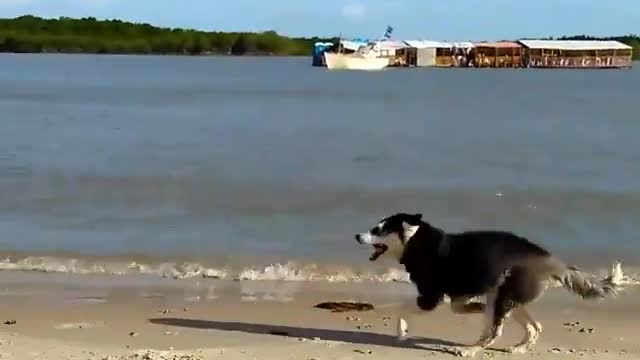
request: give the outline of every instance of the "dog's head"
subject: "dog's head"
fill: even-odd
[[[368,260],[374,261],[384,254],[391,256],[397,260],[401,259],[404,253],[405,246],[423,223],[421,214],[415,214],[399,213],[383,219],[375,226],[367,232],[356,234],[355,238],[358,243],[373,246],[374,251]]]

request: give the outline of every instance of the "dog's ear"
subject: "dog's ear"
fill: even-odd
[[[417,225],[422,221],[422,217],[423,215],[419,213],[417,213],[411,216],[411,221],[413,225]]]
[[[420,226],[419,222],[413,223],[409,223],[405,221],[403,221],[402,226],[403,224],[403,229],[402,240],[405,242],[412,238],[418,230]]]

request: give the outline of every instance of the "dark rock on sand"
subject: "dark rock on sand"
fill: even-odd
[[[366,354],[368,355],[373,353],[372,350],[368,350],[367,348],[367,350],[355,349],[354,352],[362,354]]]
[[[330,310],[333,312],[337,312],[360,311],[362,312],[367,311],[373,311],[374,307],[372,304],[359,302],[324,302],[313,306],[316,308]]]

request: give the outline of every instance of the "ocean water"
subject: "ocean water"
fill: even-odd
[[[434,225],[450,231],[497,228],[517,232],[580,264],[606,265],[617,259],[633,264],[640,258],[640,120],[640,64],[630,70],[566,70],[392,69],[378,73],[336,72],[310,67],[310,58],[153,57],[68,55],[0,55],[0,240],[1,268],[58,271],[124,273],[135,271],[181,277],[200,273],[215,277],[231,273],[244,278],[358,278],[365,275],[389,280],[402,275],[386,270],[393,263],[371,264],[367,261],[370,249],[357,246],[352,235],[370,228],[382,217],[397,211],[419,212]]]

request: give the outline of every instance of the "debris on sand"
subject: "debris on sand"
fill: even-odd
[[[8,320],[3,323],[6,325],[13,325],[17,324],[17,321],[15,320]]]
[[[339,312],[358,311],[362,312],[367,311],[373,311],[374,307],[372,304],[360,302],[324,302],[313,306],[316,308],[330,310],[333,312]]]
[[[373,351],[368,349],[367,350],[355,349],[354,352],[362,354],[369,355],[373,353]]]
[[[205,360],[201,355],[189,354],[180,354],[168,352],[152,351],[141,351],[133,354],[117,357],[111,356],[105,357],[101,360]]]
[[[578,331],[581,333],[593,333],[595,330],[592,328],[582,328]]]

